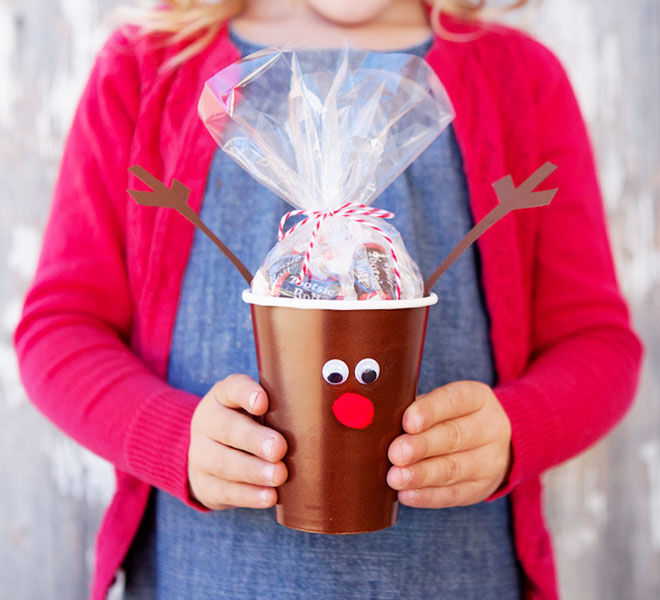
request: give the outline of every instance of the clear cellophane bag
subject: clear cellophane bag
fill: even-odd
[[[200,115],[219,146],[258,181],[291,204],[293,210],[283,217],[277,241],[253,279],[252,289],[256,294],[327,299],[399,299],[423,296],[423,279],[396,229],[386,221],[394,215],[371,206],[375,198],[447,127],[455,113],[440,81],[422,57],[407,54],[366,52],[346,48],[339,50],[264,50],[248,56],[220,71],[206,83],[199,105]]]

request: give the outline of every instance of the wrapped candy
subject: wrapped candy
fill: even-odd
[[[336,210],[335,214],[322,220],[315,232],[319,220],[304,220],[285,232],[280,227],[280,240],[267,256],[252,282],[252,291],[257,294],[314,299],[388,299],[421,297],[423,289],[422,277],[417,266],[408,255],[397,231],[386,223],[377,223],[378,218],[391,218],[391,212],[345,205]]]
[[[408,54],[375,53],[346,49],[342,50],[264,50],[251,55],[224,69],[206,83],[199,105],[200,115],[219,146],[260,182],[295,208],[282,218],[276,246],[268,253],[251,286],[254,294],[315,299],[403,299],[423,296],[423,282],[418,267],[407,252],[399,233],[387,221],[393,214],[370,206],[374,199],[432,142],[455,116],[449,100],[438,78],[422,58]]]

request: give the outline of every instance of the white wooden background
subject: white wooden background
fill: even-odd
[[[619,600],[660,598],[660,268],[660,4],[657,0],[546,0],[542,7],[515,17],[559,54],[571,74],[595,143],[610,220],[610,227],[621,283],[631,303],[635,323],[645,341],[647,352],[640,393],[632,411],[612,435],[580,457],[546,474],[546,511],[554,534],[562,595],[567,600]],[[23,296],[34,269],[63,139],[93,56],[110,28],[105,18],[118,0],[0,0],[0,178],[2,194],[0,233],[0,275],[0,599],[40,600],[85,599],[92,563],[94,537],[103,508],[114,490],[111,467],[59,434],[27,401],[19,381],[10,341]]]

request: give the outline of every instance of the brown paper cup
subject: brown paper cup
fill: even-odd
[[[414,300],[332,301],[261,297],[245,291],[242,299],[251,305],[260,382],[268,394],[270,403],[264,422],[287,438],[288,451],[284,461],[288,468],[288,481],[278,489],[277,522],[288,527],[305,531],[332,534],[363,533],[387,528],[396,522],[398,507],[395,493],[385,482],[390,465],[387,455],[389,445],[402,432],[402,414],[415,397],[429,307],[437,302],[436,294]]]

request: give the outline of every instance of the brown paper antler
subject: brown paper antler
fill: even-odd
[[[427,280],[424,287],[424,292],[427,296],[437,281],[460,256],[486,231],[499,220],[513,210],[517,209],[544,206],[550,203],[558,190],[534,191],[550,174],[556,170],[557,166],[547,161],[516,189],[510,174],[492,184],[499,202],[483,219],[472,228],[443,261]]]
[[[135,165],[128,170],[154,191],[127,190],[138,204],[146,206],[173,208],[209,237],[214,244],[221,250],[243,277],[250,286],[252,275],[244,265],[229,249],[203,222],[188,203],[190,189],[175,178],[170,189],[163,183],[141,166]]]

